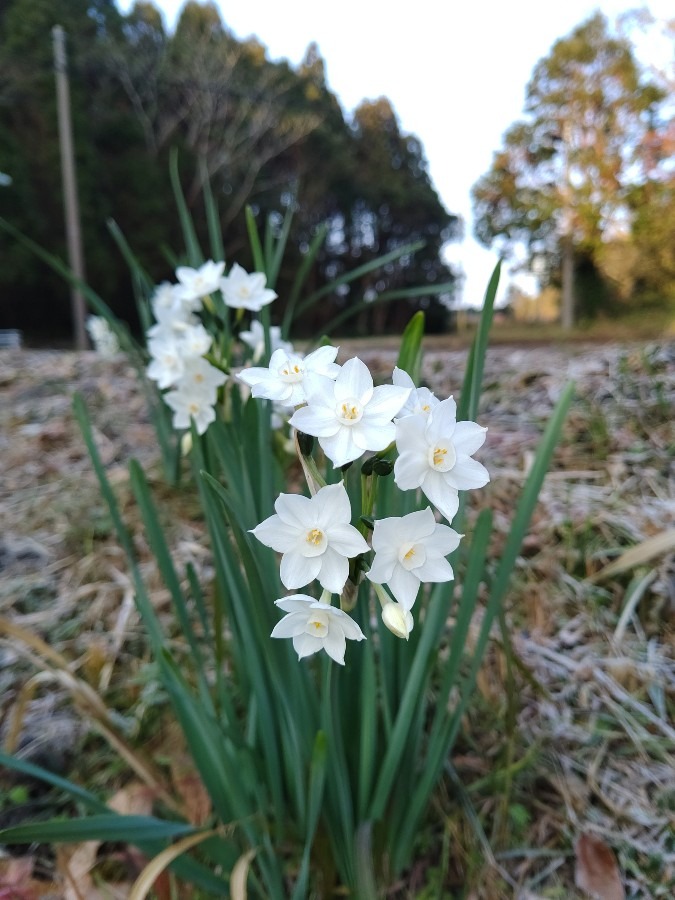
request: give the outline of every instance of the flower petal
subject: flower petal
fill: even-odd
[[[394,553],[388,554],[381,551],[376,553],[371,566],[370,570],[366,573],[368,578],[375,583],[382,584],[389,582],[391,578],[395,568],[398,564],[396,555]]]
[[[442,582],[449,581],[454,579],[454,574],[451,564],[445,559],[440,557],[432,558],[427,557],[425,564],[414,572],[423,582]]]
[[[402,517],[393,516],[380,519],[375,521],[372,539],[372,548],[378,552],[390,551],[395,559],[398,546],[402,543],[405,538],[404,528],[402,524]]]
[[[486,468],[479,462],[470,457],[463,457],[458,459],[453,468],[444,474],[448,482],[458,490],[466,490],[479,488],[485,486],[490,480],[490,476]]]
[[[403,491],[413,489],[421,486],[431,472],[426,456],[416,453],[401,453],[394,463],[394,479],[397,486]]]
[[[360,641],[366,639],[358,624],[346,613],[338,609],[334,609],[332,614],[338,621],[339,625],[347,639]]]
[[[380,417],[389,422],[400,410],[403,406],[411,393],[410,389],[393,385],[381,385],[374,388],[372,397],[368,403],[367,408],[367,415]]]
[[[349,572],[349,563],[347,558],[328,546],[323,555],[319,558],[321,562],[320,570],[317,576],[322,587],[332,593],[341,593],[347,580]]]
[[[430,501],[450,523],[457,512],[459,505],[458,490],[446,482],[446,476],[450,473],[441,473],[429,470],[421,489]]]
[[[365,452],[366,450],[379,451],[385,449],[394,441],[396,433],[395,427],[392,423],[370,422],[365,414],[363,418],[357,425],[351,427],[353,441],[356,446],[361,448]]]
[[[426,437],[429,443],[434,443],[442,438],[447,438],[453,435],[456,424],[456,403],[453,397],[449,397],[433,408],[429,415],[426,433]]]
[[[349,523],[351,518],[351,505],[343,481],[335,484],[322,487],[311,500],[315,513],[317,526],[326,531],[332,523]]]
[[[369,402],[373,393],[373,382],[371,374],[367,366],[357,356],[344,363],[335,382],[335,390],[334,395],[336,404],[340,404],[345,401],[358,400],[362,405]]]
[[[319,443],[323,450],[336,468],[340,467],[356,459],[362,455],[364,450],[355,445],[352,434],[352,428],[348,427],[339,427],[338,431],[334,435],[328,436],[319,436]]]
[[[428,546],[428,541],[438,527],[432,510],[428,507],[423,510],[415,511],[401,518],[401,528],[405,536],[406,541],[413,543],[424,539],[425,546]]]
[[[322,649],[324,645],[323,639],[307,633],[303,633],[293,637],[293,645],[295,650],[298,654],[298,658],[301,659],[314,654]]]
[[[275,605],[287,612],[296,612],[301,611],[309,615],[310,604],[313,604],[317,602],[314,598],[304,594],[297,594],[281,598],[275,601]]]
[[[415,453],[424,456],[425,460],[429,447],[429,443],[426,437],[426,429],[428,418],[422,415],[412,415],[396,421],[396,443],[399,454],[408,453]]]
[[[326,652],[333,660],[341,665],[344,665],[344,658],[346,647],[346,641],[345,634],[340,624],[331,622],[328,633],[323,640],[323,646]]]
[[[295,410],[289,424],[301,432],[321,438],[334,436],[341,426],[333,410],[323,405],[316,405],[312,404]]]
[[[294,529],[299,533],[303,532],[307,529],[312,513],[311,499],[299,494],[280,494],[275,503],[275,508],[281,527]]]
[[[273,515],[251,530],[251,533],[262,543],[278,552],[285,553],[291,550],[296,546],[298,538],[298,533],[295,529],[291,531],[284,524],[278,515]]]
[[[455,530],[446,525],[438,524],[435,528],[434,533],[425,539],[425,544],[428,551],[428,555],[432,558],[445,557],[450,553],[457,549],[463,535],[458,534]]]
[[[304,586],[316,578],[321,568],[322,556],[306,557],[295,551],[285,552],[282,557],[280,567],[280,578],[285,587],[291,590]]]
[[[290,613],[287,615],[276,624],[271,634],[272,638],[291,638],[304,632],[307,622],[307,610],[303,611]]]
[[[304,362],[305,370],[321,374],[332,379],[336,377],[341,368],[334,363],[338,352],[338,348],[327,345],[316,349],[305,357]]]
[[[329,546],[342,555],[351,558],[369,551],[369,547],[365,539],[355,527],[349,524],[337,524],[326,526],[326,533],[328,538]]]
[[[397,565],[394,570],[391,577],[387,583],[396,599],[404,609],[410,610],[414,604],[419,590],[420,581],[413,572],[405,570],[402,566]]]
[[[487,428],[470,421],[463,421],[456,424],[452,437],[453,444],[458,454],[470,456],[474,453],[484,444],[487,433]]]

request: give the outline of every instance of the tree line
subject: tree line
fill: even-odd
[[[237,40],[213,3],[187,2],[173,31],[167,31],[154,3],[138,0],[127,15],[121,14],[113,0],[0,0],[0,170],[12,179],[0,187],[0,215],[43,248],[66,259],[51,37],[51,28],[59,23],[67,33],[73,127],[87,279],[121,318],[136,325],[129,271],[109,234],[106,222],[112,218],[156,283],[171,277],[183,243],[169,173],[169,154],[177,150],[181,184],[204,248],[208,246],[203,190],[206,180],[216,198],[227,259],[253,269],[243,210],[250,204],[261,227],[271,217],[272,229],[279,229],[290,203],[295,209],[286,256],[277,283],[279,316],[303,254],[322,225],[327,235],[310,277],[314,289],[379,256],[420,239],[424,247],[342,287],[300,322],[304,334],[316,333],[335,314],[364,299],[374,299],[385,291],[429,286],[429,294],[365,310],[353,324],[358,332],[400,330],[414,308],[425,307],[431,330],[445,329],[455,275],[441,258],[442,244],[461,235],[461,221],[443,207],[430,179],[421,141],[401,130],[391,103],[384,97],[363,103],[348,117],[326,83],[323,61],[316,46],[310,45],[300,66],[270,60],[257,39]],[[0,327],[18,327],[37,339],[66,340],[71,332],[68,286],[26,249],[0,233]],[[441,294],[433,293],[437,285],[449,285]]]
[[[675,306],[675,84],[672,71],[639,64],[631,36],[643,28],[653,33],[659,24],[644,9],[623,17],[617,30],[598,12],[555,43],[549,54],[537,64],[526,89],[525,116],[508,129],[489,169],[473,187],[476,237],[487,246],[496,245],[506,255],[518,246],[526,249],[526,266],[537,273],[541,284],[561,287],[563,321],[569,325],[578,317],[590,318],[599,313],[617,314],[635,308]],[[662,35],[673,47],[675,37],[675,20],[661,23]]]

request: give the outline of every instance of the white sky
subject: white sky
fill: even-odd
[[[256,35],[274,59],[285,58],[297,66],[310,42],[315,40],[325,61],[328,84],[348,114],[363,100],[385,95],[391,100],[403,131],[416,134],[424,147],[432,180],[446,209],[465,218],[465,241],[449,246],[448,257],[461,265],[466,275],[463,302],[478,306],[498,256],[480,246],[472,237],[470,188],[488,169],[506,128],[522,114],[525,88],[536,62],[548,53],[553,43],[587,18],[598,8],[612,21],[618,13],[640,5],[640,0],[606,0],[602,3],[580,0],[552,3],[541,0],[454,0],[399,0],[344,0],[331,4],[317,0],[241,0],[234,2],[215,0],[225,24],[240,38]],[[167,25],[172,27],[185,0],[152,0],[164,12]],[[672,14],[670,0],[650,0],[649,9],[660,19]],[[134,0],[118,0],[118,7],[126,13]]]

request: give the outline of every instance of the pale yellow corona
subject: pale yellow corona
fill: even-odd
[[[341,409],[342,414],[342,418],[348,420],[353,421],[359,417],[359,409],[355,404],[343,403]]]

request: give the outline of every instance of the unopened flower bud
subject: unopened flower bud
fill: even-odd
[[[181,451],[181,455],[184,457],[188,456],[192,448],[193,443],[191,431],[187,431],[182,435],[180,445]]]
[[[382,609],[382,620],[385,625],[394,635],[407,641],[414,625],[414,621],[411,612],[405,609],[398,603],[392,601],[384,605]]]
[[[378,476],[385,477],[391,474],[394,468],[394,463],[390,460],[375,458],[373,466],[373,470]]]
[[[314,436],[298,431],[297,434],[298,446],[303,456],[310,456],[312,452],[314,444]]]

